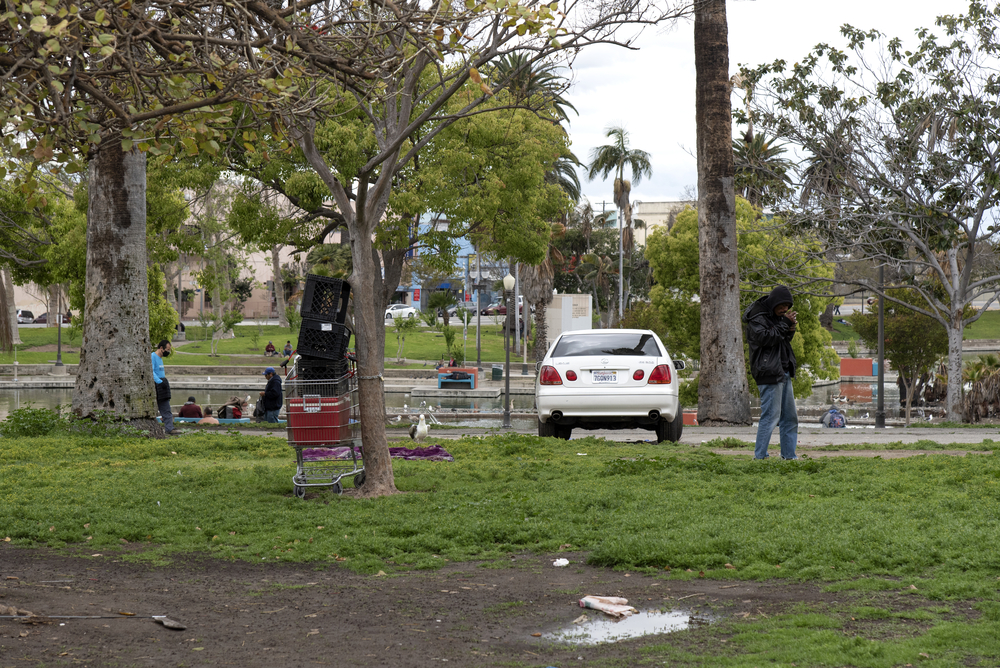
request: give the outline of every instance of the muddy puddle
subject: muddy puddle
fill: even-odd
[[[645,636],[669,633],[710,624],[715,620],[705,613],[688,610],[668,610],[653,609],[642,611],[621,619],[615,619],[596,612],[588,612],[564,628],[542,635],[543,639],[568,645],[583,646],[611,643]]]

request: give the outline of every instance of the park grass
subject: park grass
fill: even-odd
[[[187,341],[175,343],[175,353],[164,361],[166,366],[217,366],[222,365],[251,366],[272,363],[282,358],[264,356],[264,349],[268,341],[273,341],[280,354],[287,340],[297,345],[297,334],[290,333],[289,329],[272,325],[259,326],[251,323],[238,326],[234,329],[235,338],[218,341],[218,356],[211,356],[211,342],[205,339],[205,330],[199,326],[190,326],[186,328]],[[53,328],[20,328],[22,343],[17,346],[17,361],[21,364],[50,364],[56,359],[56,352],[31,351],[32,348],[57,344],[57,329]],[[424,327],[407,335],[403,355],[409,359],[435,361],[448,358],[442,333],[435,329]],[[481,345],[483,362],[488,363],[504,362],[503,334],[501,325],[489,324],[484,321]],[[78,350],[81,343],[80,333],[70,328],[62,328],[62,361],[67,364],[79,364],[79,352],[66,352],[70,349]],[[396,338],[392,327],[386,327],[386,360],[395,359],[397,348]],[[474,361],[476,357],[475,329],[469,329],[467,356]],[[422,363],[386,364],[391,368],[424,368]],[[0,353],[0,363],[12,363],[15,355],[11,353]],[[456,340],[461,341],[461,328],[456,330]],[[258,337],[255,344],[253,334]]]
[[[756,462],[740,456],[720,456],[682,446],[623,445],[595,438],[566,441],[511,434],[443,442],[456,462],[393,462],[397,485],[405,493],[376,500],[356,500],[324,493],[303,502],[291,496],[294,453],[283,440],[233,432],[228,434],[191,434],[167,440],[73,436],[4,439],[0,455],[0,527],[17,544],[63,546],[87,544],[87,550],[131,553],[122,540],[143,545],[133,558],[162,559],[176,553],[206,551],[227,559],[322,561],[337,553],[361,573],[390,568],[434,568],[442,560],[496,559],[513,552],[556,552],[565,543],[588,553],[592,564],[614,567],[670,569],[679,578],[690,568],[718,578],[839,580],[865,574],[906,578],[948,576],[976,590],[995,589],[1000,566],[991,546],[1000,532],[1000,458],[931,456],[893,460],[841,458],[794,462]]]
[[[370,501],[312,492],[304,502],[291,495],[294,454],[283,440],[235,433],[190,435],[157,441],[131,437],[105,438],[57,433],[43,437],[0,440],[0,539],[22,547],[41,547],[159,565],[195,554],[260,563],[293,562],[333,565],[371,574],[441,568],[449,560],[504,566],[515,553],[554,554],[568,546],[595,566],[644,571],[663,578],[814,583],[831,594],[828,600],[792,605],[778,613],[735,617],[722,607],[714,624],[670,636],[641,649],[641,664],[681,666],[844,665],[867,667],[997,665],[1000,660],[1000,563],[995,548],[1000,532],[1000,460],[991,455],[917,457],[894,460],[839,458],[793,462],[756,462],[739,455],[720,456],[688,446],[615,443],[596,438],[563,441],[509,433],[440,443],[456,457],[454,462],[393,461],[399,494]]]

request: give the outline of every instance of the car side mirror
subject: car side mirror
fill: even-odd
[[[673,361],[674,366],[677,371],[678,371],[682,370],[686,368],[686,366],[683,360],[677,359]]]
[[[542,362],[540,361],[535,363],[535,369],[536,373],[540,371],[542,364]]]

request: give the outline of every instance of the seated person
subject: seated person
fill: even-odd
[[[277,355],[276,349],[272,341],[268,341],[267,345],[265,349],[265,356],[273,356]]]
[[[196,424],[220,424],[218,419],[213,416],[213,411],[211,407],[206,407],[204,411],[204,417]]]
[[[290,342],[291,341],[286,341],[286,345],[285,345],[283,353],[285,357],[289,357],[292,354],[293,350],[292,346]]]
[[[451,358],[448,366],[451,367],[456,367],[459,365],[458,364],[454,358]]]
[[[219,407],[219,418],[224,419],[240,419],[243,415],[243,400],[234,396],[225,404]]]
[[[184,418],[203,418],[202,409],[195,402],[195,397],[190,396],[185,404],[179,410],[178,416]]]

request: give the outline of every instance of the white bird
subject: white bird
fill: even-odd
[[[398,415],[393,418],[390,418],[389,421],[393,423],[397,423],[401,421],[402,419],[402,415]]]
[[[411,439],[420,442],[427,438],[429,430],[425,420],[425,417],[422,413],[419,417],[419,422],[410,426],[409,433]]]
[[[869,419],[869,414],[867,411],[862,417],[862,419]]]

